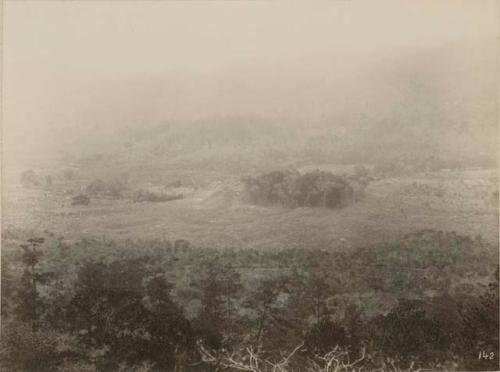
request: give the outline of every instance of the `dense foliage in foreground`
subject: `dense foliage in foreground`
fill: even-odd
[[[382,245],[362,247],[341,251],[297,249],[273,251],[197,248],[182,239],[174,242],[163,240],[117,242],[100,239],[67,242],[48,233],[36,238],[13,232],[5,232],[2,262],[2,329],[1,362],[6,371],[218,371],[222,370],[287,371],[413,370],[420,368],[467,370],[498,370],[498,273],[496,248],[485,243],[478,237],[473,239],[448,232],[425,230]]]

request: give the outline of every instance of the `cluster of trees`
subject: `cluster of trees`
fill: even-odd
[[[85,189],[85,193],[75,196],[72,200],[72,205],[86,205],[90,203],[90,197],[120,199],[125,197],[129,197],[135,202],[162,202],[181,199],[183,198],[183,194],[169,194],[162,192],[146,190],[139,190],[132,192],[126,182],[118,179],[113,179],[106,182],[100,179],[96,179],[89,184]],[[176,181],[170,186],[181,185],[180,181]]]
[[[48,174],[42,175],[38,173],[32,169],[30,169],[21,173],[20,178],[20,182],[23,187],[28,188],[38,188],[43,187],[46,189],[51,189],[53,185],[53,179],[52,175]]]
[[[124,195],[129,189],[126,182],[116,179],[111,180],[106,182],[100,179],[96,179],[91,182],[86,186],[85,191],[76,195],[71,198],[71,205],[75,206],[82,205],[89,205],[91,201],[91,197],[94,198],[104,198],[119,199],[124,197]],[[74,176],[70,176],[71,178]]]
[[[134,193],[133,200],[135,202],[163,202],[175,200],[183,199],[183,194],[170,194],[154,192],[146,190],[139,190]]]
[[[498,370],[498,266],[494,269],[485,262],[493,262],[494,252],[479,238],[473,239],[452,233],[426,230],[387,244],[339,252],[300,249],[272,252],[205,249],[194,247],[182,239],[172,243],[166,240],[132,241],[85,240],[70,244],[60,239],[31,238],[9,251],[2,261],[2,332],[0,357],[3,367],[10,371],[238,371],[289,371],[414,370],[421,368],[463,370]],[[357,296],[375,297],[393,295],[379,310],[375,304],[356,301]],[[494,354],[493,358],[477,358],[480,351]],[[462,279],[479,276],[476,281]]]
[[[99,197],[107,197],[111,198],[116,199],[122,198],[124,194],[128,189],[127,183],[121,180],[117,179],[113,179],[106,182],[100,179],[96,179],[86,186],[85,190],[86,194],[90,196]]]
[[[51,188],[53,183],[52,176],[47,174],[44,178],[35,172],[35,171],[31,169],[21,173],[20,182],[22,186],[27,188],[32,187],[38,187],[43,185],[48,188]]]
[[[80,205],[89,205],[91,201],[90,198],[90,197],[85,194],[78,194],[71,199],[71,203],[73,206]]]
[[[31,187],[38,186],[41,184],[41,180],[40,176],[33,170],[32,169],[25,171],[21,174],[20,181],[24,188],[25,187]]]
[[[328,172],[316,170],[302,175],[296,171],[277,171],[279,170],[253,177],[247,177],[243,179],[246,194],[249,201],[256,204],[280,204],[287,207],[301,207],[306,206],[313,207],[336,208],[346,204],[353,200],[354,190],[346,179]]]

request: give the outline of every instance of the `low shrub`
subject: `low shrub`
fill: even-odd
[[[168,194],[163,194],[140,190],[135,193],[133,198],[134,202],[164,202],[182,199],[184,195],[180,194],[174,194],[176,195]]]
[[[80,194],[72,198],[72,202],[70,203],[74,206],[79,205],[89,205],[90,203],[90,199],[87,195],[83,194]]]

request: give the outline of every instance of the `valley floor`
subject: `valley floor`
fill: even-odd
[[[405,233],[423,229],[453,231],[473,237],[477,235],[494,244],[498,241],[498,207],[493,195],[497,183],[495,171],[476,171],[424,173],[406,177],[381,178],[370,183],[362,200],[341,209],[298,208],[290,209],[272,206],[254,206],[241,202],[239,181],[221,181],[199,189],[181,200],[159,203],[146,202],[135,203],[130,200],[93,199],[89,206],[71,206],[70,196],[41,189],[28,189],[16,184],[5,184],[2,217],[4,228],[20,228],[38,231],[49,230],[68,239],[77,239],[83,236],[107,236],[117,239],[132,237],[143,238],[187,239],[197,246],[251,248],[288,248],[292,247],[317,248],[359,245],[391,239]]]

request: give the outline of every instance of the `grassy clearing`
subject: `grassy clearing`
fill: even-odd
[[[233,181],[213,183],[198,190],[187,198],[163,203],[134,203],[129,200],[116,200],[94,199],[89,206],[71,206],[70,197],[62,193],[33,189],[27,189],[15,184],[4,184],[3,221],[4,228],[24,228],[42,231],[46,229],[70,239],[89,235],[98,236],[104,235],[117,239],[130,237],[147,238],[187,239],[199,246],[254,248],[279,248],[302,247],[319,248],[352,245],[386,240],[405,233],[421,229],[432,229],[453,231],[470,236],[480,235],[487,241],[496,242],[498,235],[498,208],[492,194],[496,184],[496,171],[467,171],[463,172],[437,172],[397,178],[384,178],[372,182],[367,189],[364,200],[338,210],[311,208],[288,209],[276,207],[260,207],[244,204],[239,199],[240,189],[238,183]]]

